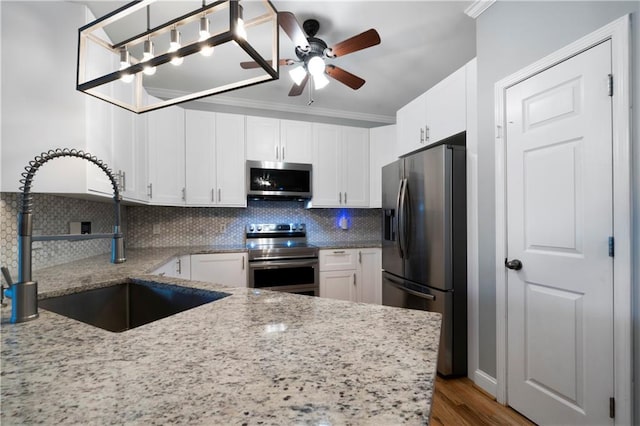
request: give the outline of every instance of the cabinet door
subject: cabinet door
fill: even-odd
[[[215,164],[217,188],[214,194],[217,200],[217,204],[223,206],[243,207],[247,206],[245,179],[245,117],[241,115],[216,113],[216,159]]]
[[[185,110],[185,167],[186,205],[206,206],[215,204],[216,187],[215,174],[216,142],[215,138],[216,126],[216,114],[212,112],[192,110]]]
[[[367,303],[382,304],[382,279],[381,248],[366,248],[358,250],[357,301]]]
[[[280,120],[280,143],[281,157],[282,161],[298,163],[312,163],[312,148],[311,123],[307,122],[287,120]]]
[[[369,190],[369,207],[376,208],[381,208],[381,195],[382,191],[381,176],[381,170],[383,166],[395,160],[396,125],[390,125],[370,129],[369,139],[370,141],[370,167]]]
[[[396,127],[397,133],[397,151],[396,156],[401,156],[408,153],[425,146],[425,127],[427,122],[426,103],[427,93],[424,93],[397,111]]]
[[[343,192],[342,199],[343,205],[350,207],[368,207],[369,203],[369,133],[367,128],[343,127],[342,150],[342,162]]]
[[[191,256],[191,280],[208,282],[222,285],[230,287],[247,287],[246,253],[222,253],[220,254],[199,254]]]
[[[246,121],[247,150],[246,154],[248,160],[269,161],[282,161],[281,157],[280,140],[280,125],[279,120],[270,118],[247,116]]]
[[[181,107],[168,107],[147,113],[148,117],[148,142],[149,164],[150,203],[164,205],[184,205],[185,176],[184,111]]]
[[[135,163],[133,176],[134,180],[132,187],[133,193],[130,198],[145,202],[149,200],[149,174],[148,169],[149,165],[148,144],[148,135],[147,114],[134,115],[135,141]],[[131,180],[128,176],[126,179]]]
[[[342,186],[341,141],[342,129],[338,126],[319,124],[313,124],[313,194],[312,203],[314,207],[341,207]]]
[[[137,115],[120,107],[112,106],[113,163],[111,166],[114,173],[120,176],[121,189],[122,195],[125,200],[139,200],[138,187],[138,171],[136,166],[139,160],[139,142],[137,138]],[[118,84],[113,87],[115,98],[129,102],[132,101],[131,91],[123,84]]]
[[[172,259],[152,272],[152,274],[157,275],[169,277],[180,278],[190,280],[190,255],[183,255],[181,256],[172,258]]]
[[[462,67],[432,88],[427,93],[426,111],[427,123],[427,145],[437,142],[445,138],[466,130],[466,76],[465,67]]]
[[[350,301],[355,301],[356,294],[355,290],[356,286],[356,270],[345,270],[343,271],[336,271],[320,272],[320,297]]]

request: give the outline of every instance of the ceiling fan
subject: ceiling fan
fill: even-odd
[[[363,79],[337,66],[326,63],[325,59],[331,59],[349,54],[381,43],[379,35],[375,29],[371,29],[335,44],[330,48],[324,40],[315,37],[320,27],[319,21],[312,19],[305,20],[302,28],[293,13],[289,12],[278,12],[279,24],[296,46],[295,51],[297,59],[280,59],[279,65],[283,66],[299,64],[290,71],[290,76],[294,80],[294,84],[290,91],[288,96],[299,96],[303,91],[310,77],[313,78],[315,89],[320,89],[326,86],[329,82],[326,75],[338,81],[355,90],[359,89],[365,83]],[[255,68],[259,66],[255,61],[240,63],[242,68],[246,69]]]

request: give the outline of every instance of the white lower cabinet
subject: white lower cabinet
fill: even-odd
[[[223,285],[229,287],[247,287],[247,257],[246,253],[218,253],[214,254],[197,254],[191,255],[191,280],[207,282]]]
[[[168,262],[158,268],[151,273],[153,274],[163,276],[186,279],[189,280],[191,279],[190,265],[191,265],[191,255],[181,255],[173,258]]]
[[[327,250],[320,250],[320,297],[368,303],[381,304],[381,248],[364,248],[362,249]]]

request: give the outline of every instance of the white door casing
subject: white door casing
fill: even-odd
[[[630,79],[629,70],[630,16],[626,15],[556,52],[509,76],[495,84],[496,114],[496,257],[497,379],[497,401],[506,403],[511,391],[507,392],[507,293],[507,271],[503,263],[508,254],[507,247],[507,225],[506,147],[509,143],[507,131],[503,137],[503,130],[507,124],[505,109],[507,90],[519,83],[607,40],[611,40],[611,57],[613,80],[612,115],[613,124],[612,128],[613,234],[615,238],[615,255],[613,263],[613,330],[614,370],[615,424],[630,424],[632,420],[632,385],[631,380],[632,358],[631,345],[632,341],[631,326],[631,200],[630,121]]]
[[[511,270],[507,276],[507,376],[509,405],[540,424],[612,424],[609,415],[609,399],[613,394],[613,260],[608,254],[608,242],[613,230],[612,216],[611,99],[607,90],[608,77],[611,72],[611,42],[607,41],[507,89],[506,98],[507,256],[522,261],[522,270]]]

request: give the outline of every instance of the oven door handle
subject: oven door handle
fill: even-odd
[[[318,264],[318,260],[316,259],[311,260],[307,259],[301,260],[290,259],[288,260],[274,260],[254,261],[250,261],[249,264],[250,269],[254,269],[259,268],[268,269],[282,267],[300,267],[309,266],[315,268]]]

